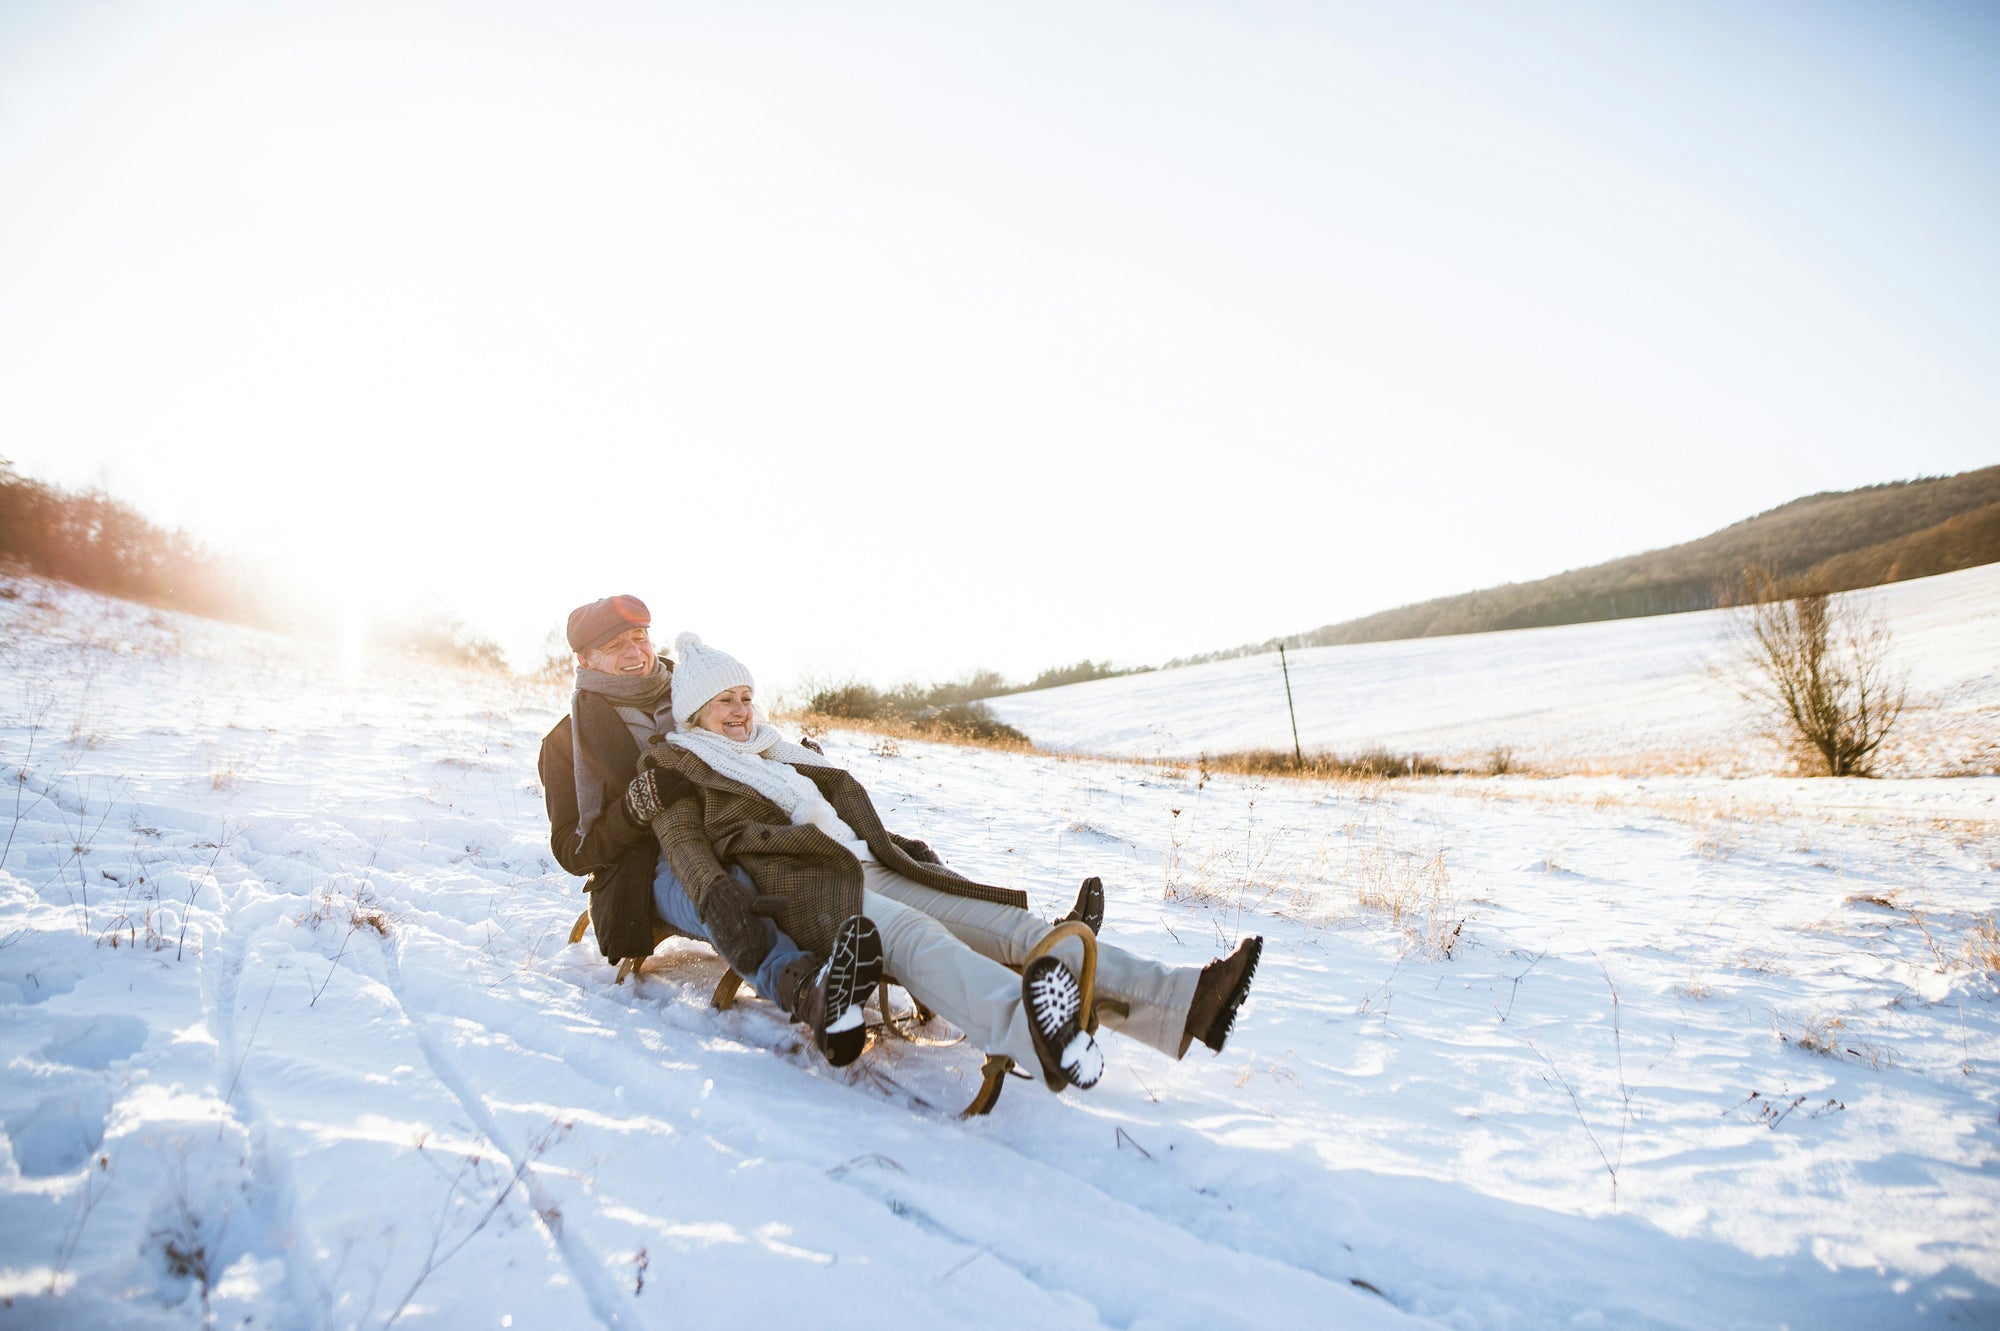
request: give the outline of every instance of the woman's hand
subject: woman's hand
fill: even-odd
[[[769,931],[764,918],[777,914],[778,904],[761,896],[726,873],[710,882],[697,905],[697,914],[709,932],[711,942],[729,965],[740,974],[751,975],[762,964],[770,948]]]
[[[891,833],[890,840],[913,859],[921,863],[940,865],[944,864],[943,858],[924,841]]]

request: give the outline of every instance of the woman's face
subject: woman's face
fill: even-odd
[[[717,733],[734,740],[743,741],[749,739],[754,722],[753,705],[753,688],[748,685],[738,685],[718,693],[706,706],[697,721],[698,727]]]

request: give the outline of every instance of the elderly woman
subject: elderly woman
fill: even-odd
[[[754,706],[754,680],[743,664],[684,632],[677,641],[671,705],[677,730],[647,752],[631,795],[638,808],[658,810],[651,821],[667,858],[706,919],[720,902],[770,916],[807,952],[828,957],[815,984],[787,986],[819,997],[820,1011],[792,1013],[810,1022],[830,1062],[851,1061],[865,1040],[859,1005],[885,967],[917,1000],[957,1025],[981,1048],[1042,1069],[1050,1089],[1093,1086],[1102,1071],[1102,1054],[1079,1022],[1080,986],[1062,956],[1081,964],[1081,943],[1067,939],[1018,975],[1014,971],[1051,927],[1027,911],[1025,894],[977,883],[908,853],[920,844],[889,834],[862,785],[819,753],[784,741]],[[1170,967],[1102,942],[1097,949],[1096,1008],[1104,1025],[1178,1059],[1197,1040],[1219,1052],[1249,989],[1263,941],[1253,936],[1230,956],[1201,967]],[[733,862],[752,879],[754,897],[724,869]]]

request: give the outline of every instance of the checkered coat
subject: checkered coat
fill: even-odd
[[[652,823],[664,852],[698,909],[704,895],[732,862],[747,872],[760,894],[780,901],[776,922],[802,949],[823,956],[830,951],[838,923],[861,910],[863,874],[859,859],[817,827],[793,825],[783,811],[749,786],[721,775],[686,747],[662,744],[645,751],[639,765],[671,774],[662,780],[665,809]],[[947,893],[1027,909],[1026,893],[977,883],[939,865],[917,861],[884,826],[865,789],[844,769],[801,764],[795,769],[810,778],[843,821],[865,842],[880,864],[909,879]]]

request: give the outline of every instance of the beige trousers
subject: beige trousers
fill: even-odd
[[[1029,1071],[1039,1067],[1022,1002],[1021,979],[1015,968],[1024,965],[1029,951],[1052,930],[1048,921],[1008,906],[951,895],[913,882],[876,863],[865,862],[863,910],[883,936],[886,968],[913,996],[966,1032],[969,1040],[989,1053],[1005,1053]],[[1100,1024],[1176,1058],[1200,971],[1193,967],[1170,967],[1099,940],[1095,992]],[[1066,938],[1053,951],[1074,973],[1081,973],[1082,943]]]

